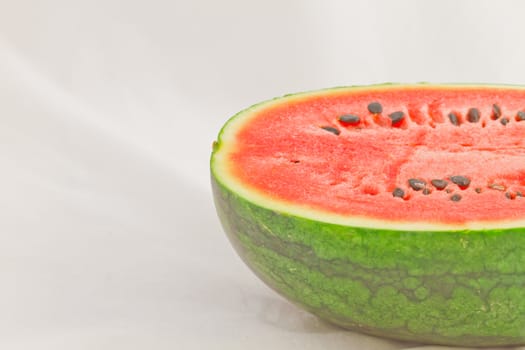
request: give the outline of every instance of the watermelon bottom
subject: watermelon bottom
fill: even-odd
[[[466,346],[496,346],[525,344],[525,230],[521,228],[500,230],[427,232],[390,230],[343,226],[315,221],[274,211],[255,204],[240,197],[221,184],[212,173],[212,184],[216,207],[225,231],[236,250],[248,266],[267,284],[289,300],[323,319],[348,329],[383,337],[421,343]]]

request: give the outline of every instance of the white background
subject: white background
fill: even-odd
[[[393,342],[344,331],[324,323],[288,303],[256,279],[235,254],[224,235],[215,214],[210,193],[208,162],[212,141],[227,118],[250,104],[286,93],[333,86],[398,81],[525,83],[525,1],[301,1],[269,0],[253,2],[237,0],[155,1],[96,0],[90,1],[0,0],[0,349],[404,349],[418,345]]]

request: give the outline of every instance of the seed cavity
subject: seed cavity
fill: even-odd
[[[451,123],[456,126],[459,126],[459,119],[456,113],[452,112],[448,114],[448,117]]]
[[[458,202],[460,201],[462,197],[460,196],[462,195],[456,194],[455,194],[451,196],[450,199],[451,201]]]
[[[518,198],[519,197],[523,197],[523,194],[519,191],[515,191],[517,192],[506,192],[505,195],[507,198],[513,200]]]
[[[502,114],[501,109],[498,104],[493,104],[492,108],[492,112],[491,119],[496,120],[500,118]]]
[[[383,109],[381,104],[378,102],[370,102],[367,107],[369,112],[375,114],[377,114],[382,113]]]
[[[404,190],[398,187],[394,189],[392,193],[393,197],[397,197],[402,198],[406,195],[405,194]]]
[[[340,134],[340,130],[337,129],[337,128],[330,126],[321,126],[321,128],[333,134],[338,135]]]
[[[441,179],[433,179],[432,181],[431,179],[431,184],[438,190],[442,190],[446,188],[448,184],[448,181]]]
[[[348,124],[358,124],[360,121],[360,117],[356,115],[348,114],[344,115],[341,115],[338,119],[340,122]]]
[[[509,120],[509,119],[505,117],[505,118],[500,119],[500,123],[505,126],[506,125],[508,124]]]
[[[427,195],[431,194],[431,190],[428,188],[424,188],[422,192],[424,194],[422,195]]]
[[[493,189],[499,191],[505,191],[506,189],[506,187],[502,184],[492,183],[494,184],[490,184],[487,186],[491,189]]]
[[[388,116],[391,120],[393,125],[400,123],[405,117],[405,116],[404,112],[400,111],[396,111],[388,115]]]
[[[424,180],[413,178],[412,178],[408,180],[408,183],[411,188],[416,191],[420,191],[426,188],[426,183]]]
[[[454,175],[456,176],[451,176],[450,179],[453,183],[457,185],[461,188],[465,188],[468,187],[471,181],[468,177],[463,176],[459,175]]]
[[[475,108],[470,108],[468,111],[467,116],[467,120],[472,123],[476,123],[479,122],[480,118],[480,113],[479,109]]]
[[[521,121],[525,120],[525,112],[523,111],[518,111],[516,117],[516,121]]]

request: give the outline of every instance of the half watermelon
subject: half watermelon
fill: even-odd
[[[388,85],[347,87],[289,95],[255,105],[237,114],[226,123],[213,147],[211,162],[212,185],[217,211],[228,237],[241,257],[262,280],[291,301],[324,319],[346,328],[389,338],[436,344],[482,346],[525,344],[525,87],[474,85]]]

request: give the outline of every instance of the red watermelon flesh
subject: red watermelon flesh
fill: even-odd
[[[525,90],[481,87],[407,87],[395,89],[333,90],[326,94],[298,96],[295,103],[277,103],[254,113],[238,131],[234,150],[228,155],[230,172],[252,190],[278,200],[324,212],[346,216],[405,222],[433,222],[455,225],[470,222],[517,220],[525,217],[525,162],[525,122],[518,115],[525,107]],[[367,106],[372,102],[379,102],[382,106],[382,113],[371,113]],[[359,122],[345,123],[339,117],[349,114],[359,117]],[[446,180],[446,188],[438,189],[431,180]],[[403,112],[403,119],[393,123],[393,112]],[[456,180],[458,176],[469,180],[468,186]],[[450,113],[454,113],[459,125],[455,125],[451,120]],[[479,110],[479,120],[473,116],[472,108]],[[409,179],[417,179],[415,188],[409,183]],[[394,196],[396,189],[403,191],[401,196]]]

